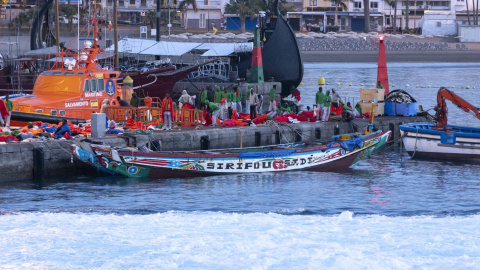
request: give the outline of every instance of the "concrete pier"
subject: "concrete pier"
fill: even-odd
[[[274,123],[270,125],[265,124],[254,127],[238,127],[222,128],[204,127],[199,130],[195,130],[191,127],[181,127],[180,130],[158,131],[150,135],[109,135],[101,139],[90,139],[93,141],[114,146],[135,146],[148,145],[151,149],[167,151],[193,150],[248,147],[297,142],[319,139],[328,139],[335,135],[355,132],[367,126],[368,119],[356,119],[351,122],[338,122],[316,123],[304,122],[296,124],[282,124]],[[67,141],[40,141],[29,143],[5,144],[0,145],[0,182],[13,181],[29,181],[34,179],[34,172],[38,170],[34,157],[34,149],[41,149],[43,153],[43,178],[65,176],[65,180],[75,174],[80,174],[93,169],[72,160],[72,156],[70,152],[70,145],[76,141],[70,140]],[[375,117],[375,127],[380,130],[387,131],[393,131],[393,141],[397,141],[400,137],[399,126],[404,123],[427,121],[424,117],[418,116],[414,117]]]

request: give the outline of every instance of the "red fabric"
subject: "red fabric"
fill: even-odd
[[[341,115],[343,111],[343,104],[340,104],[336,109],[332,106],[334,105],[332,103],[331,106],[330,110],[331,114],[334,113],[334,115],[338,116],[342,116]]]
[[[10,115],[10,113],[8,111],[4,101],[1,98],[0,100],[0,113],[2,117],[2,118],[6,116]]]
[[[236,110],[234,110],[232,111],[232,115],[231,119],[234,120],[238,120],[239,118]]]
[[[297,116],[297,120],[303,122],[309,121],[308,120],[308,118],[300,116]]]
[[[227,126],[231,127],[232,126],[236,126],[236,125],[235,121],[230,119],[226,119],[225,122],[224,120],[222,126]]]
[[[247,123],[246,123],[241,120],[236,120],[234,121],[237,126],[247,126]]]
[[[298,90],[296,90],[293,92],[293,96],[299,101],[301,100],[300,93]]]
[[[304,117],[307,118],[311,118],[315,116],[313,114],[315,113],[312,111],[304,111],[299,115]]]
[[[241,119],[246,120],[250,120],[250,114],[244,113],[240,113],[239,115]]]
[[[67,133],[69,132],[65,132],[63,135],[63,137],[66,139],[68,139],[73,138]]]
[[[253,118],[253,123],[257,125],[263,123],[267,120],[267,116],[268,115],[264,114],[260,116],[254,119]]]
[[[279,116],[273,117],[273,120],[277,122],[289,123],[287,122],[289,122],[288,118],[289,117],[285,115],[281,115]]]
[[[13,140],[14,141],[18,141],[18,139],[12,135],[0,135],[0,142],[7,142],[5,141],[9,138]]]
[[[206,126],[210,126],[212,123],[212,117],[209,115],[208,114],[206,110],[204,110],[204,114],[205,124],[202,125]]]

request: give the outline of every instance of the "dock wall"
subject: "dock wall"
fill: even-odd
[[[346,122],[310,123],[261,125],[254,127],[206,128],[195,130],[185,128],[169,131],[158,131],[151,135],[122,135],[108,136],[102,139],[91,139],[96,142],[116,146],[135,146],[148,145],[151,149],[167,151],[192,150],[249,147],[306,141],[317,139],[328,139],[335,135],[356,132],[364,128],[368,124],[368,119],[356,119],[350,123]],[[40,141],[28,143],[8,144],[0,144],[0,182],[13,181],[27,181],[42,178],[63,176],[67,178],[71,175],[87,172],[92,169],[73,160],[70,151],[70,145],[75,141],[69,140],[67,141]],[[387,131],[393,131],[393,141],[400,139],[399,125],[409,122],[421,122],[427,120],[423,117],[377,117],[375,121],[375,127],[380,130]]]

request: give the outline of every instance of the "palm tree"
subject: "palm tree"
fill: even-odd
[[[241,31],[245,33],[245,27],[246,17],[252,18],[253,17],[264,7],[264,2],[257,1],[253,0],[237,0],[232,4],[227,4],[225,8],[225,12],[231,14],[236,14],[240,17],[241,23]]]
[[[65,15],[66,19],[68,20],[67,27],[70,32],[72,30],[73,22],[74,15],[77,15],[77,8],[73,6],[69,5],[62,4],[58,7],[60,7],[60,12]]]
[[[184,12],[185,16],[185,29],[189,28],[188,27],[188,7],[191,5],[195,13],[198,11],[198,8],[195,0],[184,0],[179,3],[178,8]]]
[[[370,12],[369,8],[370,8],[369,4],[369,0],[363,0],[364,8],[364,17],[365,19],[364,32],[367,33],[371,31],[370,22]]]
[[[335,14],[334,25],[337,26],[338,26],[338,9],[341,5],[342,9],[343,10],[347,10],[347,5],[342,1],[344,0],[333,0],[335,4]],[[329,0],[324,0],[329,2],[331,1]]]
[[[154,24],[156,23],[156,11],[152,10],[148,10],[150,11],[147,11],[144,18],[144,22],[145,24],[149,24],[152,29],[154,28]]]

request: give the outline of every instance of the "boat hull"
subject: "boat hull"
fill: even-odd
[[[412,123],[399,126],[404,146],[407,152],[412,158],[435,159],[467,160],[476,159],[480,159],[480,129],[456,126],[447,126],[447,131],[435,130],[435,125],[430,123]]]

